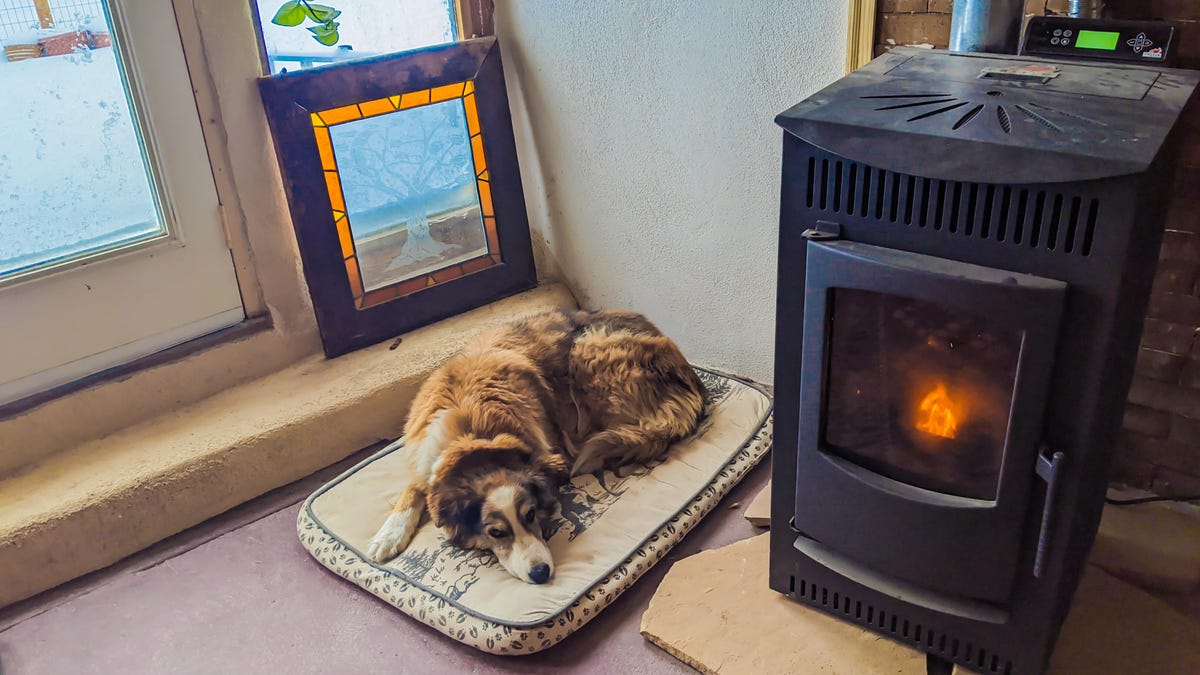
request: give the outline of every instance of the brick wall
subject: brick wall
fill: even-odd
[[[876,54],[882,53],[894,46],[918,44],[942,48],[948,47],[949,41],[952,0],[879,0],[877,7],[879,12],[876,35]]]
[[[1144,334],[1113,471],[1113,479],[1164,494],[1200,493],[1200,255],[1200,105],[1193,105],[1185,115],[1181,137],[1181,166],[1177,175],[1157,275],[1144,327]],[[877,54],[902,44],[925,44],[940,48],[948,46],[952,0],[878,0]],[[1135,19],[1169,19],[1180,23],[1181,67],[1200,68],[1200,0],[1108,0],[1115,17]],[[1027,11],[1041,13],[1048,3],[1044,0],[1028,0]],[[1065,4],[1065,0],[1049,0],[1050,10]]]
[[[1185,114],[1180,152],[1181,166],[1177,173],[1156,280],[1144,326],[1143,339],[1114,469],[1114,478],[1165,494],[1200,493],[1200,339],[1196,339],[1200,328],[1200,105],[1193,104]],[[1180,67],[1200,68],[1200,3],[1196,0],[1109,0],[1108,4],[1116,17],[1135,19],[1168,19],[1180,24],[1179,44]]]

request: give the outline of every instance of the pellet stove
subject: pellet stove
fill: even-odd
[[[776,117],[784,129],[776,359],[776,414],[770,581],[776,591],[941,658],[986,673],[1042,673],[1096,532],[1159,246],[1174,161],[1172,132],[1199,79],[1194,71],[901,48],[888,53]]]

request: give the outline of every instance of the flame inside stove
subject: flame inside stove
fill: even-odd
[[[925,395],[918,407],[917,429],[941,437],[951,439],[955,438],[957,434],[958,420],[959,414],[955,405],[949,396],[943,384],[939,383],[932,391]]]

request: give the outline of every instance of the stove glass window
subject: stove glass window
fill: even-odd
[[[839,288],[832,291],[827,395],[824,441],[830,451],[886,477],[932,491],[982,500],[995,500],[997,491],[1022,336],[1021,330],[1000,326],[981,316],[929,302],[869,291]]]

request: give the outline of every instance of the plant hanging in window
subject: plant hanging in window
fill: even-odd
[[[318,25],[307,28],[317,42],[327,46],[333,46],[339,41],[340,37],[338,30],[340,24],[335,20],[342,12],[331,6],[310,3],[306,0],[290,0],[281,5],[272,19],[272,23],[282,26],[291,27],[299,26],[309,19]]]

